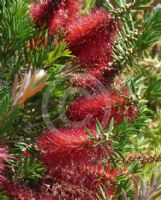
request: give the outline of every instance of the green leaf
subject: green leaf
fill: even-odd
[[[144,30],[142,34],[138,37],[137,44],[136,44],[139,49],[143,51],[148,48],[152,45],[159,40],[161,33],[161,9],[156,9],[148,15],[146,17],[145,21],[143,25]]]
[[[30,180],[37,180],[41,178],[42,178],[42,176],[44,172],[44,168],[38,161],[38,160],[30,156],[31,157],[25,158],[21,158],[19,162],[18,161],[17,166],[15,170],[16,178],[17,180],[21,180],[25,179]]]
[[[91,11],[94,6],[96,1],[94,0],[83,0],[84,6],[83,10],[82,11],[83,15],[84,14],[90,11],[90,9]]]
[[[108,133],[111,134],[114,129],[114,118],[112,118],[109,125],[108,129]]]
[[[96,138],[91,134],[90,130],[86,128],[85,130],[87,135],[88,136],[90,140],[96,141]]]
[[[107,0],[106,1],[104,5],[105,8],[109,11],[114,12],[114,6],[109,2],[111,1]]]
[[[5,192],[0,192],[0,199],[3,200],[10,200],[10,199]]]
[[[142,4],[146,4],[152,1],[150,0],[140,0],[140,3]]]
[[[71,55],[71,51],[67,49],[67,44],[64,39],[62,42],[61,40],[61,43],[55,45],[54,49],[48,54],[48,64],[52,65],[51,64],[53,65],[51,66],[55,66],[60,60],[60,59],[69,58],[67,59],[72,58],[74,57]]]
[[[0,120],[3,119],[3,118],[7,111],[10,104],[10,98],[9,94],[8,94],[4,96],[0,102]]]
[[[96,120],[96,130],[98,135],[101,136],[104,134],[104,131],[102,126],[98,120]]]

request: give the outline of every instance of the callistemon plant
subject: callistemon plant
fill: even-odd
[[[160,199],[161,195],[160,166],[161,156],[160,151],[161,135],[160,105],[161,91],[161,56],[160,52],[161,46],[160,42],[161,30],[161,8],[156,0],[127,1],[123,0],[111,1],[105,0],[21,0],[0,0],[0,118],[0,200],[114,200],[149,200]]]

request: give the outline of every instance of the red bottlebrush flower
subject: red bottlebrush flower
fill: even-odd
[[[115,92],[110,92],[109,90],[109,93],[104,94],[100,94],[93,96],[83,97],[79,98],[73,102],[68,106],[67,113],[68,118],[74,122],[82,122],[82,120],[87,127],[94,126],[95,126],[96,120],[97,119],[102,123],[103,127],[107,127],[111,119],[114,118],[114,119],[117,123],[121,123],[124,119],[126,119],[130,120],[137,116],[137,112],[136,111],[137,109],[135,105],[129,105],[128,101],[124,98],[120,96]]]
[[[64,168],[56,168],[56,170],[51,171],[51,176],[52,176],[55,183],[52,188],[53,192],[59,194],[60,194],[61,197],[67,200],[76,199],[91,200],[96,199],[96,196],[99,192],[100,188],[103,184],[106,185],[107,191],[106,191],[108,196],[112,196],[114,193],[117,187],[115,177],[119,175],[120,173],[119,171],[115,170],[113,170],[109,167],[105,169],[100,165],[100,166],[95,165],[91,166],[87,165],[83,165],[74,163],[70,166],[64,166]]]
[[[0,148],[0,170],[3,170],[5,165],[4,166],[3,161],[12,156],[8,156],[10,155],[6,153],[6,148]]]
[[[39,197],[39,200],[59,200],[55,197],[46,195],[43,195]]]
[[[105,81],[103,75],[102,77],[102,72],[99,77],[99,79],[95,77],[90,74],[82,75],[83,74],[74,75],[72,79],[70,81],[70,85],[79,87],[88,88],[95,89],[95,90],[100,88],[101,89],[103,85],[103,84]]]
[[[63,0],[60,4],[58,9],[56,10],[58,11],[53,11],[53,13],[50,19],[49,20],[48,27],[51,34],[55,33],[56,30],[60,28],[64,28],[68,27],[69,24],[76,18],[77,18],[78,13],[80,8],[80,4],[79,4],[78,0]]]
[[[47,23],[51,15],[53,10],[52,7],[52,2],[49,0],[45,0],[40,3],[36,3],[36,2],[31,3],[30,8],[30,15],[32,19],[37,25],[42,27],[45,23]]]
[[[74,55],[77,56],[78,62],[80,62],[80,67],[85,69],[85,73],[87,74],[83,79],[79,77],[75,77],[70,81],[73,85],[87,87],[94,87],[95,89],[96,82],[100,82],[104,85],[109,84],[113,81],[113,77],[117,74],[115,70],[111,69],[108,65],[111,61],[112,57],[112,47],[113,43],[116,33],[117,27],[115,23],[113,18],[104,10],[100,9],[101,10],[95,10],[94,12],[79,18],[72,23],[68,28],[68,33],[66,38],[69,43],[69,47]],[[90,77],[94,77],[96,81],[95,81]]]
[[[127,112],[128,114],[127,113],[128,117],[128,120],[131,121],[135,118],[134,117],[138,115],[138,109],[135,105],[131,105],[133,106],[130,106]]]
[[[2,186],[3,190],[6,192],[7,196],[11,198],[13,200],[58,200],[54,195],[50,195],[40,194],[40,193],[38,194],[34,192],[30,189],[22,185],[17,184],[12,182],[6,181]]]
[[[97,119],[101,122],[103,121],[104,125],[107,125],[108,121],[109,122],[112,110],[112,103],[110,97],[108,98],[109,95],[105,94],[99,94],[95,96],[93,96],[83,97],[79,98],[73,102],[69,104],[67,111],[67,117],[71,120],[75,122],[83,122],[82,125],[84,124],[84,125],[88,127],[92,125],[93,126],[95,126],[96,122],[96,118]]]
[[[33,2],[35,3],[31,3],[30,8],[30,14],[32,19],[37,25],[41,27],[45,25],[46,27],[47,25],[51,34],[52,34],[60,28],[68,26],[71,21],[77,17],[80,7],[79,1],[77,0],[62,0],[56,1],[58,0],[53,1],[49,0],[44,0],[43,2],[39,3]]]
[[[107,184],[107,193],[110,195],[114,192],[116,184],[115,183],[115,177],[121,172],[116,169],[112,170],[110,161],[110,155],[112,155],[113,151],[111,147],[111,143],[108,141],[102,145],[96,146],[93,141],[90,140],[87,135],[83,129],[60,129],[62,130],[46,133],[39,137],[37,143],[38,147],[42,152],[40,159],[48,166],[49,173],[53,180],[53,184],[52,189],[54,194],[60,194],[63,198],[67,200],[76,199],[92,200],[96,198],[96,195],[99,191],[99,187],[103,184]],[[102,160],[106,161],[108,167],[104,169],[101,164]],[[95,138],[96,133],[91,129],[91,133]],[[112,189],[109,185],[112,183]]]
[[[7,193],[8,197],[9,197],[13,200],[36,200],[36,195],[29,189],[24,186],[16,184],[17,183],[9,182],[5,182],[3,185],[3,190]]]
[[[94,63],[94,65],[99,66],[99,68],[107,66],[111,59],[112,53],[112,45],[113,41],[116,31],[116,26],[113,19],[106,11],[102,10],[95,10],[94,12],[84,16],[74,21],[68,28],[68,34],[66,38],[69,43],[69,48],[72,50],[73,54],[77,56],[79,61],[83,64],[90,64],[90,65]]]
[[[107,154],[110,155],[114,152],[113,151],[109,142],[107,140],[106,144],[96,147],[93,141],[91,141],[85,132],[86,131],[82,128],[78,129],[62,129],[58,131],[49,132],[44,134],[39,137],[37,143],[38,147],[42,152],[40,158],[46,165],[50,167],[57,166],[61,166],[66,165],[72,162],[76,161],[77,163],[80,162],[90,163],[95,161],[95,163],[99,163],[103,158],[107,160],[108,160],[109,156],[108,158]],[[96,136],[96,132],[91,129],[91,134],[93,134],[93,136]]]
[[[45,133],[38,138],[38,145],[39,149],[43,151],[44,153],[47,152],[51,152],[55,153],[60,152],[65,152],[75,150],[81,146],[84,146],[86,143],[91,142],[83,129],[61,129],[59,130],[53,131]]]
[[[72,77],[69,83],[70,83],[70,85],[78,87],[89,88],[95,91],[96,93],[96,90],[102,90],[107,84],[108,86],[112,84],[114,79],[118,72],[118,70],[113,68],[103,69],[92,68],[88,68],[86,69],[87,73],[81,74],[77,74]]]
[[[27,150],[23,152],[22,155],[27,158],[31,156],[31,153]]]
[[[8,165],[4,164],[4,160],[7,160],[5,159],[12,157],[8,154],[7,153],[6,151],[7,149],[3,147],[4,148],[0,148],[0,184],[1,184],[5,181],[6,181],[5,175],[4,177],[3,174],[2,174],[5,169],[7,166]]]

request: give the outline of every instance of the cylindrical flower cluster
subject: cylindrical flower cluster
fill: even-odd
[[[91,86],[91,81],[96,82],[91,78],[93,77],[102,82],[102,84],[107,84],[108,80],[105,79],[105,73],[111,74],[108,76],[114,76],[113,71],[109,65],[112,59],[112,50],[114,39],[116,35],[117,30],[117,26],[115,23],[114,18],[110,15],[103,9],[97,9],[92,12],[86,15],[75,20],[68,28],[67,34],[66,38],[69,43],[69,47],[74,55],[75,55],[80,66],[80,68],[84,69],[85,73],[85,85],[83,79],[79,78],[79,80],[74,77],[72,81],[74,85],[78,83],[83,85],[84,87],[88,87],[88,82],[90,83],[89,86]]]
[[[6,181],[3,185],[3,189],[7,194],[7,196],[13,200],[58,200],[57,198],[52,195],[45,195],[39,192],[37,193],[33,191],[27,187],[21,184],[17,184],[13,182],[9,181]]]
[[[54,0],[44,0],[39,3],[35,2],[31,3],[30,8],[30,15],[32,19],[38,27],[46,27],[48,28],[50,33],[53,34],[59,29],[61,28],[65,28],[70,24],[72,20],[76,18],[78,14],[80,6],[80,3],[76,0],[58,0],[60,1]]]
[[[48,169],[48,173],[53,180],[52,191],[57,194],[61,194],[61,197],[68,200],[75,199],[80,199],[89,200],[96,199],[96,194],[99,193],[99,189],[103,184],[108,185],[107,190],[107,195],[111,195],[115,191],[116,187],[116,182],[115,177],[120,174],[120,171],[116,169],[112,169],[110,161],[110,157],[113,152],[110,141],[108,141],[102,145],[96,146],[95,142],[90,140],[84,130],[85,129],[60,129],[60,130],[48,132],[39,137],[37,144],[39,149],[41,149],[42,153],[40,156],[40,158],[46,165]],[[90,130],[92,135],[99,141],[102,138],[97,138],[94,130]],[[103,159],[109,166],[104,168],[102,164]]]
[[[73,122],[77,123],[78,122],[84,122],[85,126],[88,127],[93,127],[94,129],[96,122],[96,118],[102,124],[104,128],[107,128],[112,118],[114,119],[117,124],[121,123],[124,119],[125,120],[131,121],[135,117],[137,116],[137,109],[135,105],[131,104],[132,103],[128,101],[128,98],[126,90],[124,90],[124,94],[125,96],[126,94],[127,98],[126,100],[123,96],[122,98],[117,92],[109,91],[106,92],[108,93],[93,95],[91,95],[87,97],[80,97],[74,101],[69,104],[67,111],[67,115],[69,119]]]

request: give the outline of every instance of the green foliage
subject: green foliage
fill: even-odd
[[[66,44],[65,40],[63,40],[57,44],[55,44],[53,49],[52,51],[48,53],[48,59],[47,64],[49,68],[50,66],[50,71],[53,72],[56,68],[54,67],[60,67],[64,65],[64,63],[65,63],[74,57],[75,56],[72,56],[71,52],[68,48],[67,50],[67,42]]]
[[[36,181],[40,179],[40,177],[41,179],[44,172],[44,167],[39,163],[37,159],[30,156],[26,158],[24,157],[20,158],[20,160],[18,162],[16,167],[15,168],[15,179],[18,180],[32,180]]]
[[[114,132],[113,141],[113,145],[118,151],[123,153],[128,152],[132,149],[132,146],[129,140],[131,139],[129,137],[132,131],[134,135],[135,134],[136,134],[135,128],[130,124],[126,121],[124,121],[116,128],[115,128]]]
[[[122,192],[122,191],[126,191],[127,194],[130,199],[131,199],[132,195],[133,195],[132,192],[133,185],[129,180],[129,178],[127,174],[123,174],[119,176],[117,176],[116,180],[117,178],[118,184],[118,190],[120,195]],[[122,199],[120,196],[119,198],[122,200]]]
[[[136,65],[141,53],[146,50],[158,41],[160,37],[161,33],[161,9],[159,8],[154,10],[147,14],[145,18],[143,24],[138,21],[134,20],[135,14],[137,14],[138,10],[146,9],[150,8],[148,6],[144,6],[144,4],[146,4],[151,1],[132,1],[128,3],[124,0],[114,1],[114,5],[108,0],[106,0],[105,4],[105,8],[114,15],[115,15],[117,21],[122,20],[123,20],[121,31],[119,32],[117,40],[114,47],[114,53],[113,57],[114,59],[111,64],[113,66],[122,67],[120,66],[127,67],[131,67]],[[117,6],[117,9],[114,7]]]
[[[138,35],[138,31],[135,27],[133,19],[131,14],[129,14],[128,18],[124,23],[122,28],[117,37],[118,37],[116,42],[115,43],[113,55],[114,60],[112,63],[113,66],[118,65],[118,67],[124,66],[125,67],[129,66],[133,66],[134,61],[137,59],[136,54],[135,46],[136,42],[136,39]]]
[[[95,0],[83,0],[84,6],[83,10],[82,11],[83,15],[84,14],[88,12],[93,8],[95,4]]]
[[[155,43],[160,39],[161,31],[161,8],[160,8],[153,10],[149,15],[148,13],[143,23],[143,28],[144,28],[143,32],[139,35],[136,45],[138,49],[142,51],[145,50]]]
[[[3,200],[10,200],[9,197],[8,198],[4,192],[0,192],[0,199]]]
[[[12,108],[12,101],[10,93],[8,91],[4,93],[4,92],[1,93],[0,110],[0,138],[4,139],[4,135],[8,132],[13,128],[13,124],[17,118],[17,117],[19,113],[19,108]]]
[[[160,136],[161,130],[161,124],[160,120],[157,119],[160,118],[160,114],[158,117],[154,119],[149,121],[149,125],[145,130],[146,133],[144,141],[146,140],[149,147],[151,149],[154,151],[156,151],[156,149],[159,153],[160,151],[161,135]]]
[[[140,166],[140,163],[138,161],[134,161],[132,164],[127,167],[127,170],[131,173],[136,174],[141,172],[142,170]]]
[[[10,103],[10,98],[9,94],[4,95],[3,93],[2,98],[0,102],[0,112],[1,110],[0,115],[0,120],[2,120],[5,114],[8,110]]]
[[[47,31],[43,31],[39,33],[32,36],[32,38],[29,38],[27,42],[26,40],[26,44],[27,48],[24,48],[23,54],[24,54],[25,63],[29,66],[32,66],[34,69],[37,68],[41,67],[42,69],[45,65],[47,60],[48,54],[49,50],[50,51],[52,44],[53,46],[53,42],[52,40],[48,35]]]
[[[90,131],[91,130],[86,129],[87,137],[88,135],[89,139],[94,141],[95,143],[96,141],[96,145],[100,145],[104,143],[108,140],[109,140],[109,136],[111,135],[114,128],[114,119],[112,118],[111,120],[108,128],[107,131],[104,131],[102,126],[98,120],[96,122],[96,131],[97,135],[95,136],[92,135]],[[101,141],[98,140],[101,139]]]
[[[149,80],[149,85],[146,91],[145,95],[145,97],[146,95],[149,100],[150,101],[155,100],[161,98],[161,79],[157,79],[153,78],[154,79]]]
[[[126,0],[113,0],[115,1],[106,0],[104,4],[105,8],[107,8],[109,12],[113,13],[115,15],[116,19],[120,19],[121,18],[127,20],[130,13],[135,12],[133,11],[141,10],[149,8],[149,7],[145,5],[152,0],[143,0],[139,1],[135,0],[130,1],[130,2]]]
[[[23,62],[22,54],[23,48],[26,48],[26,40],[32,36],[32,28],[29,21],[28,14],[27,9],[28,11],[28,6],[24,1],[20,0],[20,1],[16,0],[7,2],[5,4],[3,0],[1,0],[0,4],[1,8],[0,18],[0,22],[2,29],[2,30],[0,34],[0,67],[2,72],[7,72],[7,70],[9,74],[13,74],[12,69],[14,72],[17,70],[22,66],[22,60]]]

